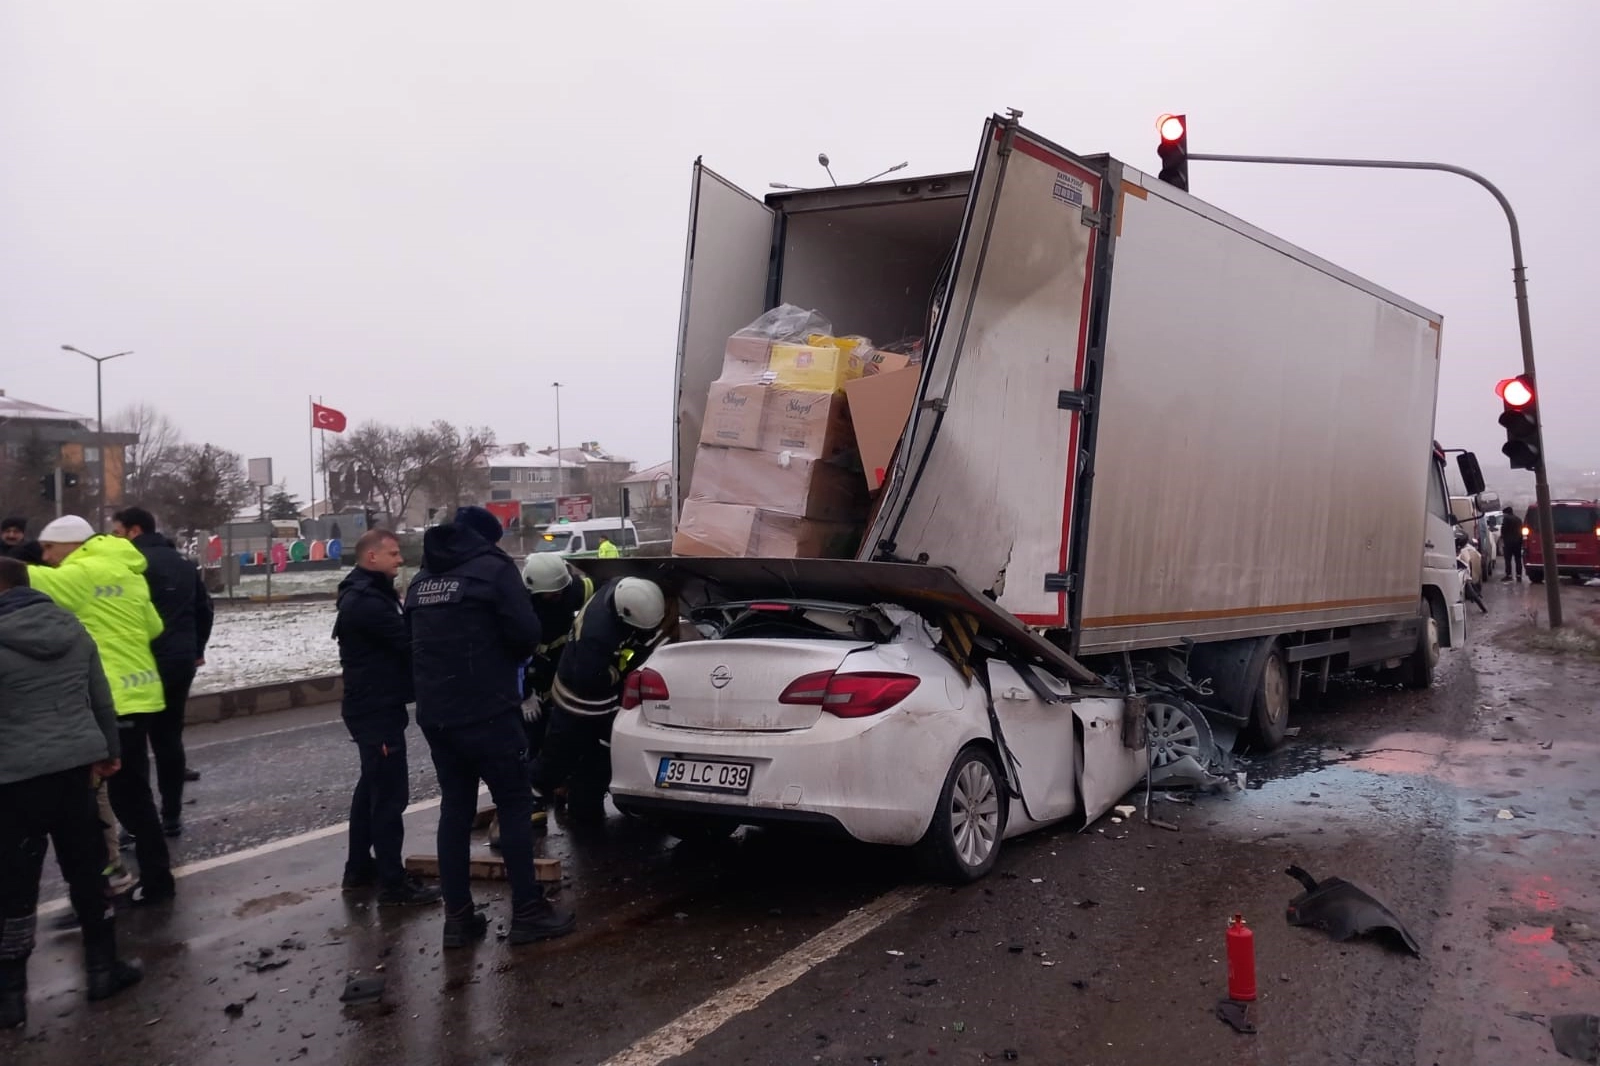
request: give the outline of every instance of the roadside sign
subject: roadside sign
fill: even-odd
[[[593,516],[593,500],[591,495],[587,494],[558,497],[556,501],[556,519],[574,522],[587,521]]]

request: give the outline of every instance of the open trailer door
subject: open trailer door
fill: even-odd
[[[674,409],[674,461],[672,485],[674,522],[688,493],[710,385],[720,376],[727,338],[765,312],[769,266],[773,244],[773,212],[766,205],[705,167],[698,158],[694,165],[677,351],[676,398]]]
[[[1029,626],[1066,626],[1070,535],[1075,500],[1097,219],[1102,193],[1102,176],[1081,160],[1005,119],[993,118],[985,126],[954,269],[928,355],[916,404],[863,554],[947,566]]]

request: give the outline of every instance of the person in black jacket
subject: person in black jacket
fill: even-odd
[[[508,938],[515,945],[565,935],[576,926],[571,915],[553,908],[533,874],[533,805],[518,688],[522,666],[540,644],[540,627],[514,561],[496,546],[503,532],[497,517],[482,507],[461,507],[451,523],[430,528],[424,536],[423,568],[407,588],[406,607],[410,619],[418,722],[429,745],[441,792],[436,849],[446,910],[443,944],[447,948],[463,947],[485,935],[488,921],[474,909],[469,878],[470,835],[480,780],[488,786],[501,821],[501,847],[512,892],[513,914]]]
[[[1523,520],[1518,517],[1511,506],[1504,507],[1501,531],[1501,546],[1505,561],[1505,572],[1502,578],[1502,582],[1522,581],[1524,574],[1524,553]]]
[[[532,771],[537,804],[544,806],[558,787],[569,787],[568,811],[575,820],[592,823],[604,819],[604,797],[610,783],[610,732],[620,704],[625,675],[638,668],[665,637],[666,600],[660,588],[651,581],[632,577],[611,580],[596,592],[578,616],[558,663],[552,694],[551,719],[543,747]]]
[[[130,539],[147,561],[146,577],[152,602],[165,625],[161,634],[150,644],[163,687],[164,709],[148,718],[149,745],[154,757],[163,831],[168,838],[181,835],[184,782],[188,778],[183,733],[187,699],[198,667],[203,663],[213,624],[213,605],[197,566],[178,552],[171,541],[157,531],[155,519],[144,508],[128,507],[113,515],[113,534]],[[143,752],[123,755],[123,772],[146,773]]]
[[[42,550],[37,542],[26,537],[26,519],[22,517],[6,517],[0,524],[0,557],[14,559],[23,563],[39,565],[43,563]]]
[[[357,564],[339,585],[333,634],[338,643],[343,676],[342,717],[359,754],[360,773],[352,796],[348,857],[341,886],[348,892],[380,885],[379,906],[427,905],[439,902],[440,892],[407,875],[403,863],[404,812],[410,798],[405,736],[409,721],[406,706],[413,698],[410,633],[394,583],[403,561],[397,537],[384,529],[365,532],[353,548]]]

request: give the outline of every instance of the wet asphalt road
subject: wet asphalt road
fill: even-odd
[[[1429,694],[1355,685],[1296,713],[1301,732],[1281,753],[1248,757],[1245,792],[1153,806],[1175,832],[1132,821],[1012,840],[995,876],[959,891],[919,882],[896,853],[755,833],[724,847],[686,846],[614,817],[602,834],[575,838],[557,824],[542,848],[566,862],[563,898],[580,912],[580,933],[554,944],[515,950],[493,938],[473,952],[440,954],[437,912],[382,912],[337,890],[352,751],[330,707],[192,730],[193,762],[203,770],[177,860],[203,867],[183,878],[175,908],[124,917],[123,942],[150,965],[145,984],[104,1005],[83,1003],[75,935],[44,934],[32,964],[29,1030],[0,1036],[0,1061],[35,1064],[288,1062],[433,1063],[853,1063],[1014,1061],[1057,1064],[1497,1063],[1558,1060],[1539,1015],[1600,1009],[1600,889],[1595,880],[1596,740],[1588,724],[1600,702],[1600,663],[1504,647],[1496,636],[1540,603],[1536,589],[1494,586],[1470,648],[1449,653]],[[1286,926],[1281,913],[1299,887],[1281,871],[1291,863],[1358,882],[1401,914],[1424,951],[1420,960]],[[1256,930],[1261,992],[1258,1035],[1236,1035],[1211,1014],[1224,989],[1224,926],[1238,910]],[[414,741],[408,851],[432,851],[432,776],[420,737]],[[351,1010],[337,1000],[349,974],[386,976],[385,1005]],[[506,916],[502,885],[479,887],[496,925]],[[1600,611],[1596,590],[1573,590],[1568,608]],[[665,1026],[658,1049],[635,1046]]]

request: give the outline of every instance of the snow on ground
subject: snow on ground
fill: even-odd
[[[331,637],[336,607],[333,601],[274,605],[229,604],[219,597],[212,636],[206,651],[206,664],[198,672],[193,690],[194,694],[221,691],[254,685],[305,679],[339,672],[337,643]]]
[[[334,570],[288,571],[271,575],[271,589],[273,597],[314,593],[335,593],[340,582],[350,571],[345,568]],[[265,596],[267,592],[267,575],[242,575],[234,589],[235,596]]]

